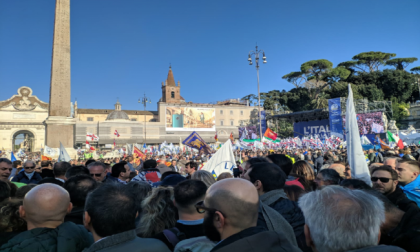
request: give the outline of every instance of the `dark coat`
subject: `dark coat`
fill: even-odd
[[[397,227],[393,229],[390,233],[381,235],[380,244],[391,245],[397,246],[404,249],[408,252],[418,252],[420,248],[420,209],[416,206],[410,208],[403,216],[400,222]]]
[[[218,252],[231,252],[235,251],[246,252],[275,251],[282,252],[300,252],[301,250],[296,246],[291,244],[289,240],[285,238],[283,233],[280,231],[265,231],[261,229],[255,227],[251,227],[229,237],[222,241],[213,248],[211,252],[217,251]]]
[[[20,172],[20,173],[13,177],[12,182],[18,182],[28,184],[36,184],[43,179],[41,175],[37,172],[34,172],[34,174],[31,179],[28,178],[24,172]]]
[[[324,161],[323,156],[320,156],[316,158],[314,162],[314,167],[317,171],[318,172],[319,172],[324,163]]]
[[[93,243],[93,237],[83,226],[77,225],[71,222],[64,222],[55,229],[49,228],[37,228],[23,232],[16,236],[10,240],[0,248],[1,252],[10,252],[14,251],[25,252],[79,252],[88,247]]]
[[[395,191],[387,196],[388,199],[400,209],[405,212],[409,210],[412,207],[417,207],[417,205],[414,201],[410,200],[399,186],[397,186]]]
[[[170,251],[165,244],[160,241],[156,239],[145,238],[141,238],[137,237],[135,230],[132,230],[106,237],[105,239],[96,242],[90,247],[82,251],[85,252],[94,252],[98,251],[105,252],[128,252],[132,251],[143,252],[168,252]]]
[[[84,207],[74,207],[70,213],[66,215],[64,221],[67,222],[69,221],[79,225],[83,225],[83,219],[84,211]]]
[[[269,205],[271,207],[281,214],[289,223],[292,227],[294,231],[296,236],[298,236],[304,232],[303,228],[305,223],[305,219],[304,218],[303,213],[297,204],[297,203],[290,200],[289,199],[279,198],[277,201]]]

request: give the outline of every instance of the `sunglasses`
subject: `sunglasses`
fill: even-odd
[[[218,210],[213,208],[209,208],[204,206],[204,201],[199,201],[201,202],[198,202],[195,206],[198,213],[202,214],[206,212],[206,211],[210,211],[214,212],[218,211],[219,212],[225,217],[225,216],[222,212]]]
[[[383,183],[387,183],[391,180],[394,180],[390,178],[378,177],[371,177],[371,181],[373,182],[377,182],[379,180]]]
[[[93,177],[96,176],[94,177],[99,177],[103,174],[102,173],[94,174],[93,173],[89,174]]]
[[[32,166],[28,167],[23,168],[25,169],[34,169],[35,167],[36,166]]]

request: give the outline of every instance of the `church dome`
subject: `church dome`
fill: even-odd
[[[106,121],[113,120],[129,120],[129,116],[125,112],[121,110],[121,105],[118,100],[117,103],[115,105],[115,111],[113,111],[107,115]]]
[[[109,114],[108,115],[106,119],[107,121],[110,120],[129,120],[129,118],[127,114],[123,111],[113,111]]]

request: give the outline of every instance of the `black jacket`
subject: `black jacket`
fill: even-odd
[[[64,222],[55,229],[49,228],[36,228],[20,233],[10,240],[0,248],[0,252],[10,252],[14,251],[25,252],[54,252],[58,251],[63,252],[79,252],[88,247],[93,243],[93,237],[84,227],[70,222]]]
[[[402,248],[409,252],[418,252],[420,249],[420,210],[417,206],[415,207],[411,207],[403,216],[400,222],[397,227],[393,229],[390,233],[381,235],[380,244],[391,245],[397,246]]]
[[[291,244],[289,240],[285,238],[281,231],[265,231],[256,227],[251,227],[229,237],[217,244],[211,251],[212,252],[216,251],[219,252],[255,252],[267,251],[290,252],[300,252],[301,250],[296,246]]]
[[[185,225],[177,222],[175,226],[180,232],[182,236],[183,237],[177,237],[181,240],[193,238],[206,235],[204,233],[204,229],[203,224],[193,225]],[[174,250],[174,246],[169,242],[165,235],[162,232],[153,237],[160,240],[167,245],[170,250],[172,251]]]
[[[418,208],[417,204],[413,201],[410,200],[399,186],[397,186],[395,191],[387,196],[388,199],[393,203],[400,209],[405,212],[409,210],[411,207]]]
[[[70,213],[66,215],[64,221],[67,222],[69,221],[79,225],[83,225],[83,219],[84,211],[84,207],[74,207]]]
[[[270,205],[269,206],[271,207],[281,214],[289,223],[292,227],[295,233],[296,237],[303,233],[304,229],[305,220],[303,214],[303,213],[297,204],[297,203],[290,200],[289,199],[279,198],[278,200]]]

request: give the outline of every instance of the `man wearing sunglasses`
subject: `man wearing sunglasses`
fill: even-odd
[[[197,211],[204,214],[204,234],[212,241],[218,242],[211,252],[218,251],[218,252],[245,251],[301,251],[297,246],[293,245],[285,236],[284,232],[266,231],[261,228],[257,227],[259,204],[259,199],[257,191],[252,183],[243,179],[230,178],[219,181],[211,186],[207,191],[204,201],[200,202],[196,205]]]
[[[414,201],[420,207],[420,164],[418,161],[410,160],[402,160],[397,163],[396,170],[398,174],[398,180],[401,188],[410,200]]]
[[[100,162],[92,162],[94,163],[90,163],[87,167],[89,170],[90,174],[94,180],[95,180],[98,182],[103,182],[107,173],[106,172],[106,165]]]
[[[0,180],[6,182],[7,182],[9,177],[11,174],[13,167],[12,168],[12,163],[9,159],[5,158],[0,158]]]
[[[36,165],[34,161],[30,160],[29,160],[25,162],[23,166],[23,170],[13,177],[12,182],[18,182],[28,184],[38,184],[38,182],[42,180],[42,176],[39,173],[35,172]]]
[[[380,192],[385,196],[401,210],[406,211],[411,205],[417,205],[413,201],[409,200],[400,187],[398,187],[398,174],[391,166],[385,165],[376,168],[372,170],[371,180],[372,182],[372,188]]]

